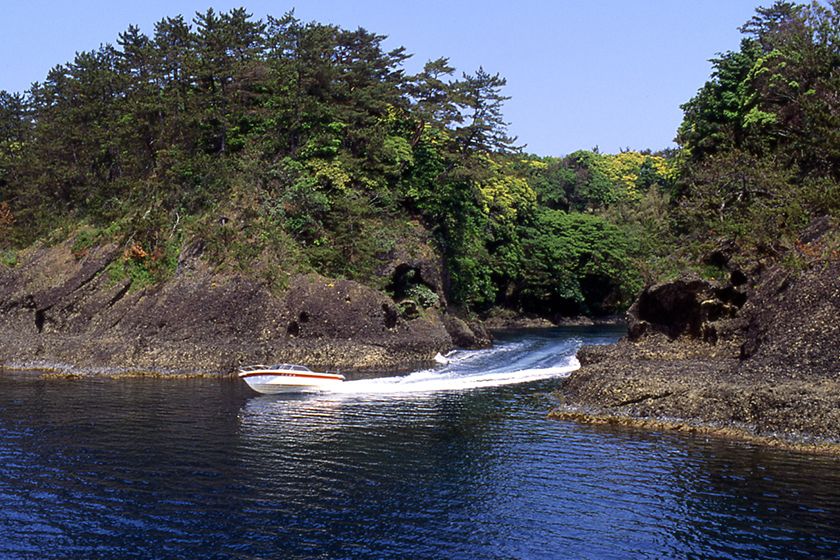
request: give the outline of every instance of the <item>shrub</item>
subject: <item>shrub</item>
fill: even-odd
[[[422,308],[430,308],[439,305],[440,301],[438,295],[427,286],[423,284],[416,284],[407,290],[406,295],[409,299],[416,301]]]

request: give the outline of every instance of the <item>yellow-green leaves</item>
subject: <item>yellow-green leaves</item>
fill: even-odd
[[[393,135],[389,135],[383,141],[383,152],[388,165],[385,170],[391,176],[399,175],[405,168],[414,165],[414,156],[411,144],[404,137]]]
[[[511,170],[487,157],[485,160],[488,167],[492,172],[488,179],[477,184],[483,212],[503,223],[515,223],[522,212],[531,212],[536,205],[537,197],[535,192],[524,178],[512,174]]]
[[[310,173],[318,182],[322,186],[335,189],[339,191],[345,191],[349,188],[351,181],[350,175],[344,170],[340,160],[329,160],[317,158],[306,161],[306,168]]]

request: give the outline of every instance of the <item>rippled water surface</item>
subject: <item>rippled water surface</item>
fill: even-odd
[[[449,366],[400,378],[346,382],[340,392],[292,397],[259,397],[236,380],[43,380],[34,373],[0,373],[0,558],[840,558],[840,460],[785,452],[703,437],[581,425],[545,419],[552,402],[549,393],[573,366],[572,355],[579,342],[606,341],[618,336],[615,331],[558,330],[510,334],[492,351],[457,353]]]

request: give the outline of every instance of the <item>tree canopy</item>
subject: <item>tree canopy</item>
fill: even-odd
[[[449,301],[479,310],[499,304],[542,314],[613,313],[622,310],[642,283],[668,276],[725,236],[764,254],[778,254],[813,216],[838,212],[840,168],[840,0],[806,5],[778,1],[745,23],[740,49],[717,56],[709,81],[686,103],[675,150],[602,153],[596,148],[553,158],[527,154],[508,131],[504,116],[505,78],[481,68],[459,75],[446,57],[428,61],[417,75],[405,72],[406,49],[384,49],[385,35],[297,19],[293,12],[259,21],[242,9],[161,19],[149,36],[134,25],[97,50],[81,52],[23,93],[0,92],[0,251],[12,251],[39,239],[50,241],[82,230],[77,246],[105,239],[127,246],[121,272],[156,281],[171,273],[180,251],[190,244],[202,247],[211,264],[249,272],[279,286],[291,272],[311,270],[385,286],[376,272],[420,228],[429,233],[444,262]]]
[[[801,228],[816,216],[837,212],[840,207],[840,96],[840,1],[801,5],[779,0],[769,7],[762,8],[740,29],[745,36],[738,51],[726,52],[714,60],[712,77],[684,107],[685,116],[677,136],[685,163],[681,171],[677,214],[682,233],[696,237],[726,236],[766,254],[778,254],[790,247]]]

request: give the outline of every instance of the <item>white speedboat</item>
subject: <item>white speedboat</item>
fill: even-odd
[[[323,390],[342,382],[346,380],[344,376],[336,373],[314,372],[304,366],[292,364],[280,364],[271,366],[257,365],[244,367],[239,370],[238,377],[243,380],[255,391],[266,394],[291,393]]]

